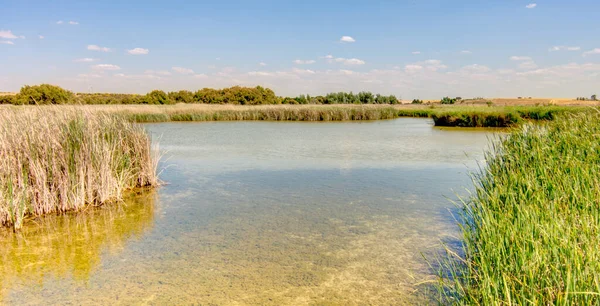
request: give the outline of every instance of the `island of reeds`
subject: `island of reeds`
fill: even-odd
[[[98,205],[120,200],[126,190],[138,187],[156,186],[158,181],[156,171],[157,159],[151,148],[151,142],[143,128],[117,116],[69,108],[44,107],[46,108],[4,109],[0,112],[0,225],[20,229],[27,218],[81,209],[87,205]]]
[[[461,219],[464,248],[461,252],[449,252],[456,255],[442,267],[441,302],[445,304],[478,305],[600,305],[600,114],[596,110],[586,114],[566,115],[545,124],[525,124],[496,144],[487,157],[487,164],[475,178],[476,190],[472,199],[463,204]]]

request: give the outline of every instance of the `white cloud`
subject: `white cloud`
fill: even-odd
[[[127,54],[128,53],[132,55],[145,55],[149,53],[149,51],[148,49],[140,48],[133,48],[135,49],[127,50]]]
[[[489,72],[492,70],[488,67],[483,65],[473,64],[472,65],[468,65],[461,68],[461,71],[465,72],[476,73],[484,73]]]
[[[60,20],[55,23],[57,24],[61,24],[65,23],[61,20]]]
[[[77,25],[80,23],[76,21],[69,21],[69,24],[72,25]]]
[[[263,66],[263,67],[268,65],[264,62],[261,62],[257,65],[262,66]]]
[[[74,62],[94,62],[99,60],[100,59],[90,58],[81,58],[79,59],[75,59]]]
[[[197,78],[199,78],[204,79],[209,77],[205,74],[196,74],[192,77]]]
[[[89,45],[88,44],[87,49],[93,51],[108,52],[113,51],[109,48],[105,47],[101,47],[97,45]]]
[[[14,45],[14,42],[10,41],[0,41],[0,44],[3,44]]]
[[[517,66],[521,69],[526,70],[536,69],[538,67],[536,63],[532,61],[525,61],[521,63]]]
[[[306,75],[315,74],[316,72],[312,70],[304,69],[293,68],[292,71],[297,74]]]
[[[44,39],[45,37],[41,35],[37,36],[40,38],[38,39]]]
[[[463,50],[459,53],[464,54],[472,54],[472,52],[468,50]]]
[[[274,74],[269,72],[263,71],[252,71],[247,73],[249,74],[247,75],[252,76],[271,76]]]
[[[17,37],[17,36],[13,34],[10,30],[0,30],[0,38],[7,39],[16,39]]]
[[[526,6],[527,9],[532,9],[537,7],[537,4],[535,3],[531,3],[527,5]]]
[[[159,76],[158,76],[150,74],[133,74],[129,75],[121,73],[120,73],[112,75],[114,76],[114,77],[127,79],[138,80],[148,80],[153,79],[158,80],[163,79]]]
[[[92,69],[97,70],[119,70],[121,69],[119,66],[110,64],[100,64],[92,66],[91,67]]]
[[[523,56],[512,56],[511,55],[510,60],[515,61],[531,61],[532,59],[531,57]]]
[[[406,73],[412,73],[417,72],[423,70],[423,66],[415,64],[408,64],[410,65],[406,65],[404,69]]]
[[[600,48],[595,48],[595,49],[588,51],[584,52],[583,55],[584,56],[600,54]]]
[[[171,72],[163,70],[156,71],[154,70],[147,70],[143,73],[148,74],[155,74],[159,75],[168,76],[172,75]]]
[[[417,65],[421,65],[425,67],[424,68],[430,71],[435,71],[433,72],[440,70],[447,69],[448,67],[442,63],[442,61],[435,59],[432,59],[428,60],[416,63]]]
[[[559,51],[565,51],[563,50],[570,51],[577,51],[581,50],[581,48],[577,46],[571,46],[573,47],[565,46],[554,46],[549,49],[550,52]]]
[[[341,63],[345,65],[364,65],[366,62],[362,60],[355,58],[348,59],[346,58],[334,58],[333,56],[329,55],[325,57],[328,61],[330,63],[335,63],[333,62],[340,63]]]
[[[180,74],[184,74],[188,75],[190,74],[194,74],[194,71],[191,69],[180,67],[172,67],[172,70]]]
[[[302,60],[296,59],[298,60],[294,60],[293,63],[299,65],[313,64],[317,61],[313,60]]]
[[[411,53],[414,55],[417,55],[422,53],[419,51],[415,51]]]
[[[353,37],[349,36],[342,36],[340,39],[341,42],[352,43],[356,41]]]
[[[102,76],[98,74],[79,74],[78,77],[85,78],[101,78]]]
[[[327,55],[323,58],[328,59],[332,59],[335,58],[331,55]]]

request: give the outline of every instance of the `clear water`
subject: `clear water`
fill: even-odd
[[[0,302],[10,304],[121,304],[298,305],[407,304],[428,302],[428,282],[435,279],[425,258],[433,260],[443,243],[457,243],[458,230],[452,215],[456,210],[451,201],[471,186],[469,171],[476,171],[492,133],[488,130],[453,129],[449,130],[434,128],[430,120],[405,118],[388,121],[333,123],[232,122],[151,124],[146,126],[154,139],[159,139],[164,156],[161,177],[167,184],[154,191],[139,192],[128,197],[124,203],[90,210],[83,213],[49,217],[32,222],[19,234],[0,230]]]

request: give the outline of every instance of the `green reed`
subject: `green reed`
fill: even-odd
[[[443,303],[472,305],[600,305],[600,116],[597,111],[587,113],[564,115],[553,121],[542,124],[525,124],[495,144],[486,157],[487,165],[474,178],[476,188],[472,199],[464,203],[461,215],[461,227],[463,235],[463,254],[450,256],[443,266],[440,275],[440,298]]]

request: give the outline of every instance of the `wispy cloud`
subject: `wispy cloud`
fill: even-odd
[[[37,36],[40,38],[38,39],[42,39],[46,38],[42,35]]]
[[[537,4],[535,3],[531,3],[525,6],[527,9],[532,9],[537,7]]]
[[[69,21],[69,24],[72,25],[77,25],[80,23],[76,21]]]
[[[538,65],[533,61],[524,61],[518,65],[518,68],[525,70],[529,70],[538,68]]]
[[[510,60],[515,61],[530,61],[532,60],[531,57],[523,56],[512,56],[511,55]]]
[[[0,41],[0,44],[3,44],[14,45],[14,42],[10,41]]]
[[[105,47],[101,47],[97,45],[89,45],[88,44],[87,49],[93,51],[108,52],[113,51],[109,48]]]
[[[306,69],[303,69],[293,68],[292,71],[297,74],[304,75],[311,74],[315,74],[315,71]]]
[[[294,60],[293,63],[299,65],[313,64],[317,61],[313,60],[304,60],[296,59],[298,60]]]
[[[186,75],[190,74],[194,74],[194,71],[192,69],[180,67],[172,67],[172,70],[180,74],[184,74]]]
[[[133,55],[145,55],[149,53],[149,51],[148,49],[140,48],[133,48],[135,49],[127,50],[127,52],[128,54]]]
[[[91,67],[92,69],[97,70],[119,70],[121,69],[119,66],[110,64],[100,64],[92,66]]]
[[[0,38],[7,39],[14,39],[18,38],[17,36],[13,34],[10,30],[0,30]]]
[[[80,59],[75,59],[74,62],[94,62],[99,60],[100,59],[92,58],[78,58]]]
[[[600,54],[600,48],[595,48],[595,49],[588,51],[584,52],[583,55],[584,56]]]
[[[413,51],[412,54],[415,55],[421,54],[421,52],[419,51]]]
[[[472,52],[468,50],[463,50],[459,53],[464,54],[472,54]]]
[[[58,25],[65,23],[61,20],[60,20],[56,22],[56,24],[60,24]]]
[[[342,36],[340,39],[341,42],[350,43],[354,43],[356,41],[353,37],[349,36]]]
[[[78,77],[83,78],[101,78],[102,76],[98,74],[79,74]]]
[[[168,76],[172,75],[171,72],[163,70],[157,70],[159,71],[153,70],[147,70],[143,73],[150,74],[155,74],[159,75]]]
[[[561,51],[577,51],[581,50],[581,48],[577,46],[571,46],[573,47],[567,46],[554,46],[549,49],[550,52]]]
[[[260,62],[259,65],[259,66],[263,66],[263,67],[268,65],[264,62]]]
[[[351,59],[344,58],[338,57],[340,58],[336,58],[331,55],[328,55],[324,57],[329,63],[341,63],[345,65],[362,65],[366,64],[366,62],[362,60],[355,58],[349,58]]]

